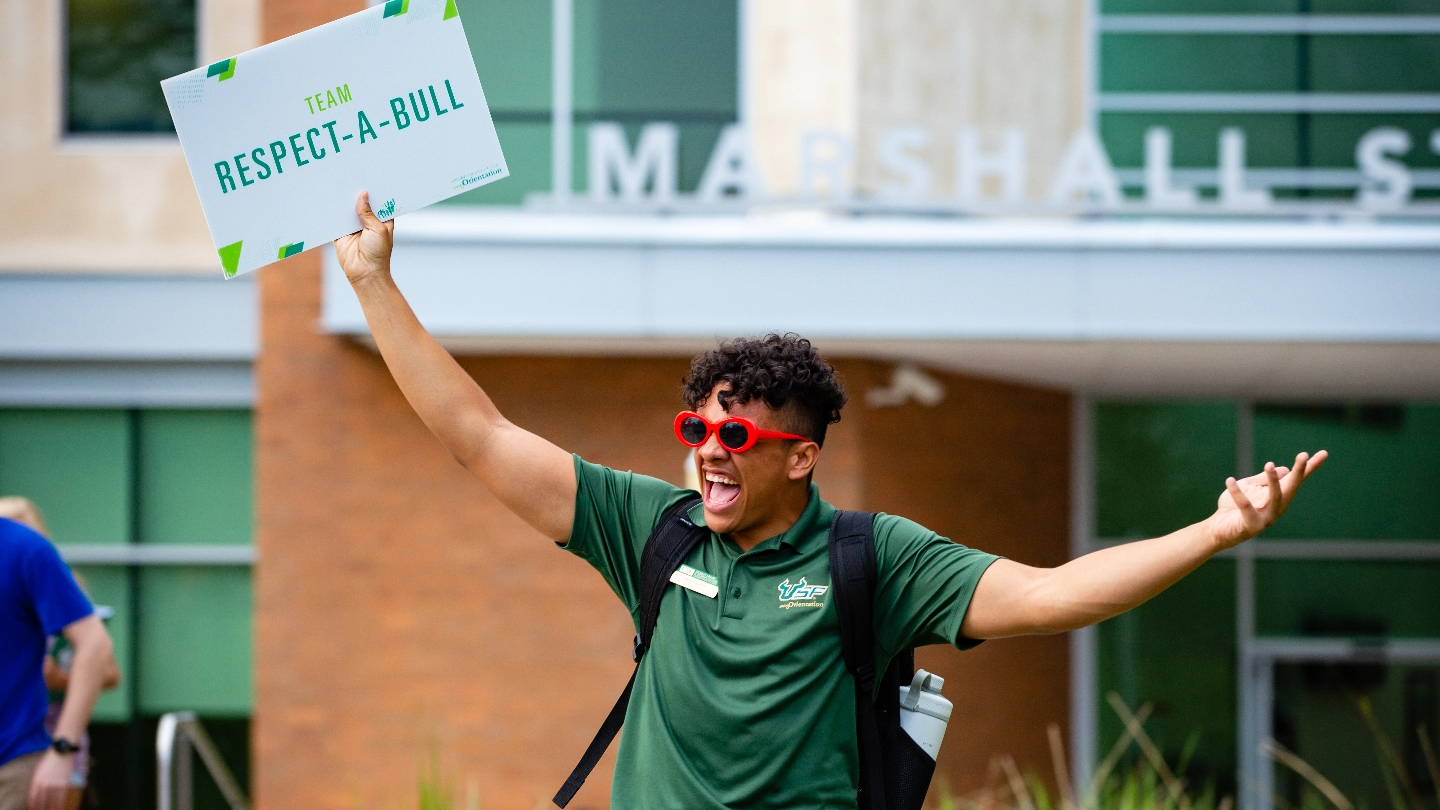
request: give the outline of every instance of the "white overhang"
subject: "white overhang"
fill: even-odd
[[[652,216],[542,213],[456,207],[407,215],[397,224],[395,275],[425,326],[456,353],[685,354],[718,338],[776,330],[801,332],[832,354],[919,361],[937,367],[1038,384],[1114,395],[1440,397],[1440,225],[1366,221],[1142,220],[839,218],[799,214],[760,216]],[[326,256],[323,322],[330,332],[369,338],[363,315],[332,256]]]
[[[111,274],[0,274],[0,407],[249,407],[255,399],[253,361],[258,352],[258,296],[252,276],[226,281],[219,277]]]

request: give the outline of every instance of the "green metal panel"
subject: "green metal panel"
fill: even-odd
[[[101,410],[18,410],[0,410],[0,495],[24,495],[39,505],[55,543],[128,543],[131,521],[130,502],[130,448],[129,419],[125,411]]]
[[[1110,33],[1101,36],[1102,60],[1101,87],[1104,92],[1295,92],[1302,91],[1359,93],[1382,92],[1434,92],[1440,88],[1440,35],[1361,35],[1161,34]]]
[[[1290,463],[1298,451],[1330,450],[1332,456],[1298,496],[1286,516],[1265,535],[1270,538],[1327,539],[1440,539],[1440,470],[1432,462],[1440,453],[1440,406],[1424,404],[1380,406],[1344,405],[1256,406],[1254,424],[1255,462]]]
[[[497,120],[503,119],[507,113],[522,111],[537,112],[548,116],[551,90],[551,0],[456,0],[480,79],[485,89],[486,100]],[[506,155],[514,174],[515,166],[507,147]]]
[[[186,709],[216,715],[239,716],[249,714],[252,704],[252,594],[250,569],[242,567],[147,567],[141,575],[139,643],[140,647],[140,709],[147,714]]]
[[[576,73],[575,96],[577,112],[602,112],[608,115],[638,113],[651,120],[672,120],[678,123],[699,116],[711,124],[717,116],[733,120],[737,107],[737,3],[711,0],[578,0],[576,7]]]
[[[82,579],[87,593],[94,604],[108,606],[114,611],[114,616],[105,623],[114,644],[114,656],[119,667],[122,681],[118,688],[102,693],[94,711],[94,722],[126,722],[131,716],[130,694],[132,642],[134,632],[128,571],[122,566],[75,566],[75,573]]]
[[[1257,635],[1382,636],[1417,636],[1440,637],[1440,563],[1428,561],[1379,561],[1263,560],[1256,562]]]
[[[1248,13],[1271,14],[1290,14],[1300,11],[1300,0],[1101,0],[1100,9],[1102,14],[1244,14]]]
[[[1098,626],[1098,680],[1101,699],[1099,733],[1100,751],[1106,751],[1119,737],[1124,727],[1103,696],[1116,691],[1132,710],[1147,702],[1153,704],[1155,714],[1145,727],[1173,764],[1193,734],[1199,737],[1187,781],[1201,789],[1210,782],[1225,793],[1234,789],[1236,761],[1236,668],[1235,565],[1230,560],[1212,560],[1145,605]]]
[[[140,417],[140,503],[141,543],[183,543],[252,544],[252,412],[240,410],[179,410],[175,411],[143,411]]]
[[[1235,406],[1230,403],[1137,403],[1099,402],[1094,407],[1095,451],[1096,536],[1111,539],[1150,537],[1165,534],[1212,514],[1226,477],[1235,473]]]
[[[1102,92],[1296,92],[1300,83],[1297,54],[1299,37],[1278,35],[1104,34],[1101,38],[1101,68],[1100,85]]]
[[[1241,127],[1247,136],[1247,166],[1287,168],[1302,166],[1355,168],[1355,146],[1366,132],[1380,126],[1400,127],[1410,133],[1415,147],[1402,160],[1415,169],[1440,167],[1440,158],[1425,147],[1431,131],[1440,127],[1440,114],[1297,114],[1255,113],[1238,114],[1108,112],[1101,115],[1101,135],[1112,162],[1119,167],[1141,167],[1144,162],[1144,132],[1151,126],[1167,127],[1172,133],[1172,166],[1214,169],[1218,162],[1219,131],[1227,127]]]
[[[1440,0],[1101,0],[1102,14],[1297,14],[1305,12],[1317,14],[1440,14]]]
[[[1310,74],[1309,89],[1316,92],[1357,93],[1433,93],[1440,89],[1440,35],[1381,35],[1351,36],[1313,36],[1308,38]]]
[[[1440,0],[1307,0],[1311,13],[1320,14],[1433,14],[1440,13]]]

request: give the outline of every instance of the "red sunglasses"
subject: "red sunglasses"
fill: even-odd
[[[772,439],[810,441],[801,435],[759,429],[751,420],[743,417],[731,417],[713,424],[695,412],[685,411],[677,415],[674,425],[676,436],[683,443],[691,447],[698,447],[704,444],[712,433],[716,435],[721,445],[731,452],[741,453],[750,449],[760,440]]]

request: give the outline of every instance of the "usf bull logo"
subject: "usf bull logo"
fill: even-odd
[[[805,602],[815,602],[828,591],[828,585],[809,585],[803,576],[798,582],[792,584],[788,578],[778,586],[779,594],[780,603]]]

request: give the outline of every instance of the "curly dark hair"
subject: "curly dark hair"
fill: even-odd
[[[736,338],[696,357],[683,384],[683,398],[687,408],[698,409],[708,399],[717,384],[728,383],[718,394],[720,405],[728,411],[732,403],[744,403],[757,399],[779,412],[791,431],[806,436],[823,447],[828,425],[839,421],[848,396],[834,368],[823,360],[809,341],[795,333],[771,334],[758,338]]]

